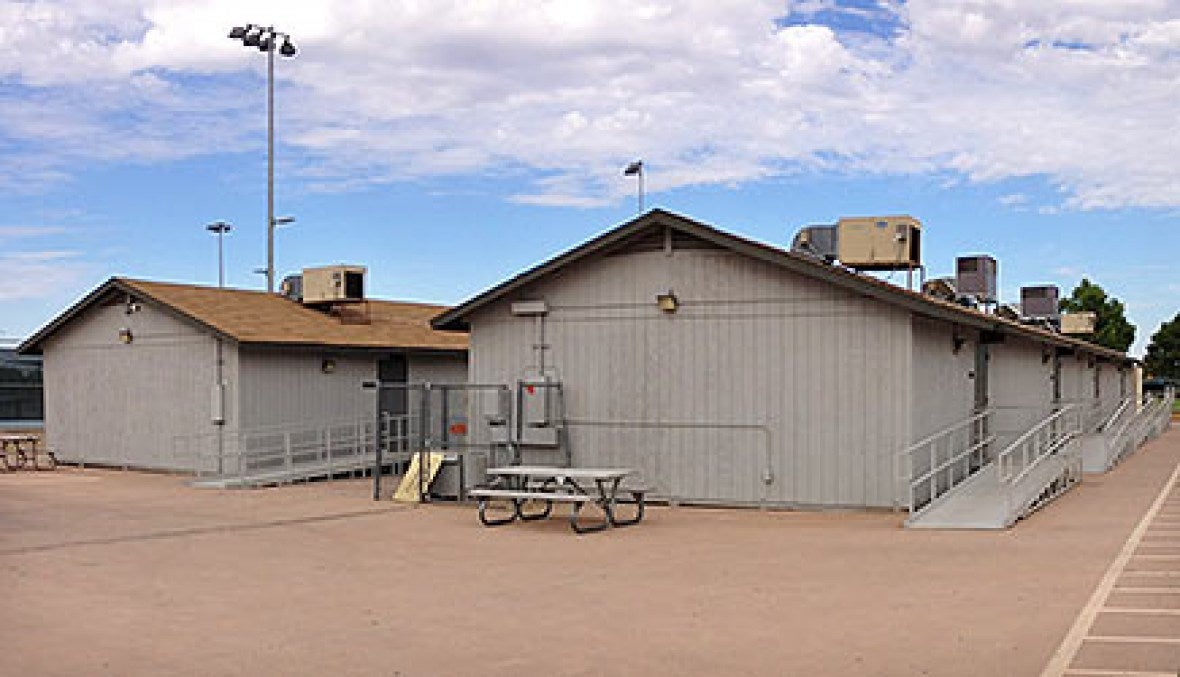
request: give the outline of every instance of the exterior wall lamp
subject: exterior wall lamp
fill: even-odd
[[[123,344],[131,344],[133,340],[133,334],[130,328],[124,327],[119,329],[118,333],[118,337],[119,341]]]
[[[665,313],[675,313],[678,309],[680,304],[679,300],[671,289],[666,293],[657,295],[656,299],[658,308]]]

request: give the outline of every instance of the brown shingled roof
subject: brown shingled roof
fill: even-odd
[[[350,310],[367,316],[367,323],[342,322],[340,318],[308,307],[277,294],[255,291],[159,282],[115,277],[111,279],[69,309],[22,344],[21,352],[37,351],[42,340],[92,303],[113,291],[120,291],[140,297],[146,302],[153,302],[187,319],[240,343],[345,348],[391,348],[421,350],[467,350],[468,336],[430,328],[429,319],[445,310],[445,306],[368,299],[365,305]]]

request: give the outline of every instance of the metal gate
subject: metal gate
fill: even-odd
[[[373,499],[381,500],[383,476],[403,474],[416,455],[419,469],[428,467],[431,453],[444,454],[443,468],[435,485],[435,493],[446,493],[464,501],[469,475],[481,476],[486,466],[514,462],[511,441],[512,411],[512,394],[508,386],[500,384],[472,384],[394,383],[378,381],[364,384],[378,393],[378,402],[397,402],[397,408],[378,408],[378,441],[373,467]],[[431,482],[427,473],[419,472],[417,493],[421,501],[431,499]]]

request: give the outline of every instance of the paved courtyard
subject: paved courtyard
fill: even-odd
[[[550,674],[1039,675],[1060,646],[1077,674],[1115,674],[1101,669],[1175,674],[1180,664],[1180,614],[1180,555],[1180,492],[1162,493],[1180,462],[1180,430],[1174,429],[1106,476],[1095,476],[1013,530],[1001,533],[904,531],[894,513],[809,513],[657,507],[639,527],[576,537],[563,519],[491,529],[478,526],[472,506],[373,504],[364,481],[323,483],[250,491],[188,489],[176,476],[96,470],[0,474],[0,618],[8,639],[0,653],[2,675],[483,675]]]

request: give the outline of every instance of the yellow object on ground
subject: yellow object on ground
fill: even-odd
[[[421,498],[419,492],[420,460],[421,454],[413,454],[409,467],[407,471],[393,496],[393,500],[403,502],[420,502]],[[429,487],[440,469],[444,459],[444,453],[432,452],[427,454],[428,460],[424,485]]]

